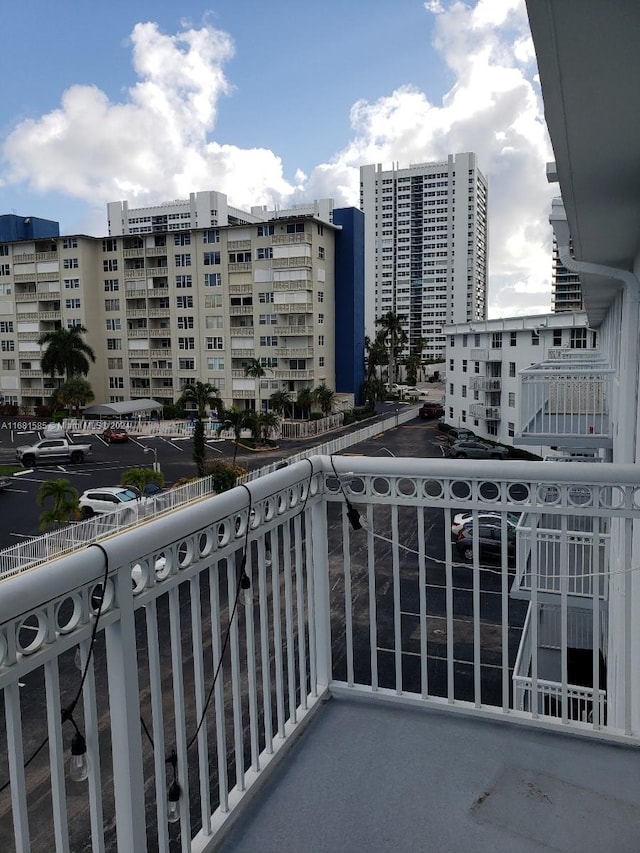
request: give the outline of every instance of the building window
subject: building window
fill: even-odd
[[[175,284],[176,282],[176,288],[192,288],[192,274],[187,274],[185,275],[176,275]]]
[[[515,408],[516,402],[516,397],[515,392],[509,392],[508,395],[508,406],[514,408]]]
[[[540,341],[540,339],[539,332],[536,330],[532,330],[531,335],[531,344],[534,346],[538,346]]]
[[[466,410],[461,410],[461,421],[464,423],[466,423],[467,418],[467,414]]]
[[[514,362],[509,362],[508,367],[509,377],[513,377],[512,378],[516,376],[516,363]]]
[[[207,357],[207,368],[210,370],[225,370],[224,357]]]
[[[453,383],[450,383],[449,386],[449,392],[452,396],[454,393],[454,387]]]
[[[319,303],[322,303],[324,300],[324,291],[318,291],[317,295],[317,299]]]
[[[13,321],[0,321],[0,333],[14,333],[14,325]]]
[[[107,259],[103,260],[103,271],[118,271],[118,258],[113,259]],[[77,267],[77,261],[75,265]],[[71,259],[74,260],[78,259]],[[66,266],[66,260],[65,263]]]
[[[193,308],[193,295],[182,295],[176,297],[176,306],[178,309]]]
[[[454,359],[450,359],[449,362],[449,368],[450,372],[453,372],[454,370]]]
[[[259,292],[259,303],[274,303],[274,296],[273,292]]]
[[[11,269],[10,264],[1,264],[0,267],[0,275],[6,276],[10,275]]]
[[[257,227],[257,237],[269,236],[274,234],[274,225],[263,225]]]
[[[259,325],[276,325],[277,321],[277,314],[259,314]]]
[[[113,299],[105,299],[105,311],[120,311],[120,300],[117,298]]]
[[[104,292],[112,292],[119,291],[119,279],[104,279]]]
[[[320,325],[324,324],[324,313],[319,313],[318,316],[318,325]]]
[[[14,341],[10,340],[2,340],[0,343],[0,350],[4,352],[11,352],[15,351],[15,345]]]
[[[64,279],[64,289],[79,289],[80,285],[80,281],[77,277],[73,279]]]
[[[78,258],[65,258],[63,261],[63,269],[73,269],[78,268]]]
[[[511,331],[513,332],[510,332],[510,346],[516,346],[517,344],[517,334],[515,331]]]
[[[325,336],[323,335],[319,335],[318,338],[318,345],[320,346],[324,346],[325,344]]]
[[[479,334],[475,334],[474,337],[474,346],[476,347],[480,347],[481,343],[481,335]]]
[[[205,348],[208,350],[224,350],[224,340],[222,336],[217,336],[215,337],[205,337]]]
[[[496,421],[488,421],[486,427],[488,435],[497,436],[498,432],[498,426]]]
[[[203,231],[203,243],[207,244],[211,244],[220,242],[220,233],[219,229],[211,229]]]
[[[194,328],[194,318],[191,316],[179,316],[177,319],[177,325],[178,329],[190,329]]]
[[[190,233],[180,233],[174,235],[174,246],[185,246],[191,244],[191,237]]]
[[[257,260],[273,259],[273,249],[270,247],[263,248],[257,248]]]
[[[223,329],[223,316],[206,316],[205,321],[205,327],[209,329]]]
[[[515,435],[515,426],[514,422],[508,422],[508,436],[513,438]]]
[[[221,273],[214,273],[212,274],[204,274],[204,287],[216,287],[221,286]]]
[[[65,308],[72,310],[76,310],[80,308],[80,299],[78,298],[65,299]]]
[[[195,359],[191,358],[180,358],[178,362],[178,370],[195,370]]]
[[[175,259],[175,267],[185,267],[191,265],[191,253],[186,253],[184,254],[176,254]]]
[[[463,348],[467,347],[468,337],[468,335],[467,334],[463,334],[462,339],[462,344]]]
[[[63,241],[63,249],[70,249],[78,247],[78,243],[77,238],[64,238]],[[104,248],[104,243],[107,241],[103,241],[103,250]]]
[[[121,318],[110,318],[105,320],[106,326],[106,331],[117,331],[121,330]]]
[[[449,407],[449,416],[448,414],[449,419],[453,419],[454,415],[453,407]]]
[[[318,246],[318,259],[325,259],[325,248],[320,246],[319,248]]]
[[[122,339],[107,338],[107,350],[122,350]]]
[[[191,350],[195,349],[195,339],[192,337],[178,337],[178,346],[180,350]]]
[[[124,389],[124,378],[120,376],[110,376],[109,379],[109,389]]]
[[[570,331],[570,348],[575,349],[583,349],[587,347],[587,328],[572,328]]]
[[[278,346],[278,336],[260,336],[259,343],[260,341],[260,346]]]
[[[475,374],[479,374],[480,372],[480,362],[476,361],[474,363],[474,372]]]
[[[468,369],[468,361],[465,359],[463,359],[462,362],[462,371],[463,373],[467,373]]]
[[[322,368],[325,366],[325,357],[323,356],[319,356],[318,363],[319,367]]]
[[[562,330],[556,328],[553,332],[553,347],[562,347]]]
[[[493,332],[491,335],[491,349],[497,349],[502,348],[502,332]]]
[[[114,369],[123,369],[123,358],[119,357],[114,358],[108,358],[108,368],[113,370]]]
[[[304,228],[304,223],[291,223],[286,226],[287,233],[303,233],[305,229]]]
[[[306,370],[306,359],[289,359],[289,370]]]

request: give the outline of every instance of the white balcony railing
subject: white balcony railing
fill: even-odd
[[[0,599],[0,683],[6,724],[0,739],[0,835],[8,849],[58,849],[131,850],[213,850],[244,799],[329,694],[374,697],[383,702],[458,710],[502,720],[636,743],[634,695],[606,696],[607,706],[576,694],[567,676],[566,658],[573,616],[565,594],[556,596],[561,677],[554,683],[543,671],[546,636],[535,619],[530,626],[531,657],[525,674],[531,686],[514,687],[515,647],[522,640],[526,614],[540,609],[535,582],[529,603],[509,597],[515,554],[507,543],[507,512],[523,512],[535,522],[542,516],[574,516],[577,494],[585,517],[626,519],[626,530],[640,518],[637,475],[630,466],[468,461],[462,470],[457,460],[313,456],[220,495],[204,499],[3,581]],[[503,541],[493,562],[479,548],[477,520],[472,528],[473,558],[465,563],[449,533],[454,513],[489,509],[501,513]],[[602,603],[595,588],[582,618],[592,625],[591,649],[582,647],[593,661],[593,695],[603,696],[599,662],[608,649],[601,629]],[[73,730],[69,713],[86,738],[88,773],[86,786],[65,781],[65,762]],[[635,615],[622,605],[616,615],[615,636],[623,649],[634,650]],[[179,823],[167,823],[167,793],[173,754],[179,786]],[[607,553],[607,571],[619,574],[635,564],[626,546]],[[553,714],[548,703],[525,700],[554,692]],[[570,711],[573,702],[583,703],[585,714]]]
[[[591,357],[581,358],[583,351],[575,351],[579,355],[571,359],[557,358],[520,371],[521,428],[517,439],[519,443],[538,444],[565,447],[612,447],[612,424],[609,416],[614,375],[614,371]]]

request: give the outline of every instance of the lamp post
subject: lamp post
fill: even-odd
[[[145,446],[143,452],[146,453],[154,453],[153,471],[160,474],[160,467],[158,462],[157,453],[157,449],[153,447]]]

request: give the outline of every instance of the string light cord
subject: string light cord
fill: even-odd
[[[354,530],[359,530],[364,526],[364,522],[355,506],[350,501],[338,474],[335,467],[333,456],[329,454],[329,459],[341,493],[347,506],[347,516],[351,525]]]
[[[101,617],[110,567],[108,555],[105,549],[97,543],[92,543],[87,547],[97,547],[103,552],[105,567],[102,582],[102,588],[99,603],[95,615],[91,636],[89,650],[86,662],[82,672],[80,684],[72,701],[69,705],[61,710],[61,725],[67,722],[71,722],[75,729],[75,738],[81,738],[84,743],[84,738],[73,716],[74,711],[80,698],[94,651],[95,643],[99,621]],[[28,767],[47,744],[49,740],[48,734],[23,764],[24,770]],[[0,794],[12,784],[9,778],[0,788]]]

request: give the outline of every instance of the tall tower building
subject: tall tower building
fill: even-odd
[[[579,275],[567,269],[560,260],[557,243],[554,238],[553,245],[552,295],[552,309],[554,313],[574,312],[583,310],[582,289]]]
[[[402,169],[395,165],[391,170],[383,170],[381,165],[365,165],[360,169],[360,206],[365,215],[365,329],[368,337],[375,337],[377,319],[391,310],[400,317],[408,339],[407,353],[420,350],[424,357],[443,357],[446,343],[443,327],[451,323],[460,323],[486,318],[487,261],[488,246],[487,221],[487,182],[478,168],[475,153],[448,155],[447,161],[412,165]]]

